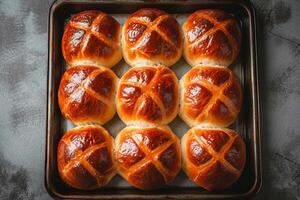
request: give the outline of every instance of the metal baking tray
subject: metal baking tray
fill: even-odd
[[[59,0],[54,2],[50,9],[49,20],[49,38],[48,83],[46,135],[45,186],[50,195],[55,198],[66,199],[178,199],[206,199],[210,198],[217,199],[234,198],[245,199],[257,193],[261,187],[262,181],[260,135],[260,129],[259,88],[257,62],[256,27],[255,12],[251,3],[246,0],[226,0],[178,1],[147,2],[135,1],[109,1]],[[242,32],[242,48],[238,59],[230,68],[235,72],[240,79],[243,89],[244,97],[243,108],[236,122],[231,128],[237,130],[241,135],[246,143],[247,155],[247,159],[245,167],[240,179],[229,188],[223,191],[213,192],[206,191],[195,185],[181,172],[176,178],[174,182],[162,189],[151,191],[144,191],[138,190],[130,186],[119,176],[115,176],[111,182],[106,186],[100,189],[89,191],[78,190],[68,187],[60,178],[58,174],[56,158],[56,153],[57,145],[64,131],[72,127],[72,123],[62,117],[58,106],[57,93],[61,77],[65,69],[65,64],[61,50],[61,40],[65,24],[72,14],[85,10],[94,9],[103,11],[110,14],[114,17],[122,24],[128,15],[140,8],[146,7],[153,7],[161,9],[173,15],[181,23],[185,20],[188,15],[199,9],[210,8],[220,8],[235,15],[240,24]],[[114,136],[125,126],[116,114],[116,115],[109,123],[103,126]],[[170,125],[171,129],[180,137],[184,134],[188,127],[177,117]],[[179,79],[191,67],[182,59],[172,67]],[[120,77],[129,67],[123,60],[112,69]]]

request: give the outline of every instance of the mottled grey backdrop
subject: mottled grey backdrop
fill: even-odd
[[[50,199],[44,188],[44,160],[45,138],[46,90],[47,68],[47,24],[49,8],[53,0],[0,0],[0,199]],[[259,54],[260,60],[259,64],[261,77],[262,115],[263,177],[263,189],[256,199],[300,199],[300,66],[300,0],[294,0],[284,1],[278,0],[253,1],[256,8],[259,22],[258,32],[259,40]]]

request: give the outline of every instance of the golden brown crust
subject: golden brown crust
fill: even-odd
[[[115,174],[116,172],[116,166],[113,151],[114,153],[113,139],[107,131],[100,126],[89,125],[87,126],[77,127],[66,132],[59,142],[57,152],[57,160],[59,173],[62,179],[69,185],[74,188],[87,190],[99,188],[108,183]]]
[[[186,60],[191,66],[202,65],[212,65],[229,66],[237,57],[239,53],[241,45],[241,32],[238,23],[234,17],[230,14],[218,9],[202,9],[204,10],[199,10],[190,15],[186,21],[183,26],[184,41],[183,54]]]
[[[233,123],[240,111],[242,103],[242,90],[239,81],[232,71],[225,67],[217,67],[200,66],[192,68],[188,73],[186,73],[180,81],[180,89],[181,95],[179,116],[191,127],[198,125],[207,126],[226,127]]]
[[[95,123],[104,124],[114,116],[115,112],[115,108],[114,101],[117,82],[117,78],[115,74],[109,69],[104,67],[84,66],[79,66],[70,68],[66,71],[62,77],[59,88],[58,94],[58,98],[59,106],[63,115],[67,118],[71,120],[74,124]]]
[[[122,47],[124,59],[130,66],[151,65],[161,65],[170,66],[177,62],[181,56],[182,52],[182,36],[181,29],[175,18],[163,11],[151,8],[145,8],[137,11],[128,18],[123,27]]]
[[[189,178],[191,180],[201,187],[211,191],[214,190],[220,190],[228,188],[231,185],[240,177],[244,167],[246,159],[246,151],[245,144],[241,136],[232,130],[223,128],[219,129],[213,128],[196,128],[196,127],[189,130],[184,136],[181,141],[182,154],[183,160],[183,169]]]
[[[99,66],[111,67],[121,60],[122,56],[121,53],[120,40],[121,28],[119,23],[115,19],[108,15],[102,12],[93,10],[87,10],[89,11],[84,11],[77,14],[72,17],[66,26],[62,40],[62,52],[66,62],[72,66],[80,64],[91,64]]]
[[[166,124],[173,120],[177,114],[178,110],[179,97],[178,92],[178,81],[176,75],[169,68],[161,66],[152,67],[148,66],[143,67],[135,67],[126,72],[120,80],[117,91],[116,100],[117,112],[124,123],[129,124],[141,125],[144,124],[149,124],[153,125]]]
[[[153,128],[129,127],[124,128],[118,135],[115,142],[116,150],[116,159],[118,166],[118,171],[120,175],[135,187],[145,190],[150,190],[162,187],[162,186],[171,182],[175,178],[181,167],[181,156],[179,140],[175,134],[166,126],[161,126]]]

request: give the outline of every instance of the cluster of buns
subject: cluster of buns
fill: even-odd
[[[124,59],[132,68],[125,73],[120,79],[116,95],[116,106],[118,114],[121,119],[127,126],[117,135],[116,142],[116,158],[119,174],[132,185],[137,188],[145,190],[149,190],[159,188],[169,183],[174,179],[181,168],[181,155],[179,139],[167,125],[176,117],[179,109],[179,94],[178,80],[174,72],[167,68],[179,60],[182,54],[182,33],[179,25],[175,18],[163,11],[156,9],[140,9],[131,15],[124,24],[122,32],[122,47]]]
[[[70,186],[79,189],[96,189],[108,183],[115,174],[117,168],[114,155],[114,138],[101,126],[110,120],[116,113],[115,103],[114,102],[118,78],[110,68],[122,59],[122,55],[120,43],[121,37],[121,26],[115,19],[105,13],[93,10],[81,12],[71,17],[70,21],[66,25],[62,40],[62,52],[68,67],[62,76],[58,92],[58,101],[61,112],[65,117],[78,126],[66,132],[59,142],[57,152],[58,171],[62,179]]]
[[[57,154],[58,169],[61,177],[68,185],[80,189],[95,189],[107,184],[117,172],[133,186],[140,189],[147,190],[159,188],[171,182],[181,169],[181,163],[188,177],[198,185],[208,190],[223,189],[231,185],[240,175],[245,163],[245,145],[241,137],[232,130],[224,128],[233,123],[241,109],[242,99],[242,91],[237,77],[227,67],[237,58],[241,44],[241,33],[237,22],[233,16],[220,10],[200,10],[192,14],[185,23],[182,29],[174,17],[163,11],[156,9],[148,8],[139,10],[129,16],[122,29],[119,23],[114,18],[100,11],[84,11],[72,16],[65,29],[62,41],[62,52],[68,67],[61,79],[58,94],[58,102],[63,116],[79,126],[66,132],[59,142]],[[178,115],[192,128],[182,137],[181,146],[178,138],[167,125]],[[112,118],[116,112],[127,126],[119,132],[115,140],[102,126]],[[180,59],[182,52],[187,62],[193,67],[179,82],[174,72],[169,68]],[[131,68],[119,79],[110,68],[121,60],[123,54],[124,59]]]
[[[238,79],[228,67],[238,56],[241,44],[241,32],[237,22],[233,16],[221,10],[199,10],[189,16],[183,26],[184,40],[183,54],[186,60],[193,68],[185,74],[180,81],[180,108],[179,115],[191,128],[181,139],[182,156],[183,158],[182,167],[184,171],[191,180],[198,185],[208,190],[219,190],[227,188],[235,182],[240,176],[245,164],[246,153],[245,149],[245,145],[242,139],[235,131],[225,128],[233,123],[237,117],[240,111],[242,103],[242,90]]]

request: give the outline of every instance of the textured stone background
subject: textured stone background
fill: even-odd
[[[44,160],[45,138],[46,88],[47,70],[47,23],[49,8],[53,0],[0,0],[0,199],[50,199],[44,188]],[[300,72],[300,1],[296,0],[285,1],[279,0],[267,0],[261,1],[257,0],[253,2],[256,8],[259,22],[259,63],[261,76],[262,112],[263,179],[264,184],[261,192],[255,199],[300,199]]]

